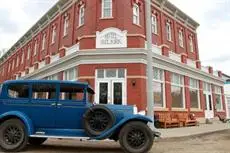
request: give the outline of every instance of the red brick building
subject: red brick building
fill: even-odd
[[[15,44],[0,60],[0,82],[11,79],[47,79],[78,80],[87,82],[96,90],[95,101],[98,103],[125,104],[137,105],[139,110],[145,110],[146,108],[146,68],[146,39],[145,4],[144,0],[60,0],[23,36]],[[196,30],[199,24],[171,3],[165,0],[152,0],[152,25],[153,47],[152,52],[154,81],[153,79],[155,108],[156,113],[161,112],[183,112],[194,113],[199,117],[213,118],[217,114],[226,114],[224,93],[223,89],[224,81],[222,78],[222,73],[214,71],[212,67],[203,67],[199,59],[199,54],[197,36]]]

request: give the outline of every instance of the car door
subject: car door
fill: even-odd
[[[55,115],[56,121],[55,125],[57,129],[82,129],[83,115],[85,112],[87,108],[86,103],[86,90],[84,86],[85,85],[71,84],[65,83],[61,84],[60,83],[59,94],[59,100],[58,100],[56,113]]]
[[[31,99],[29,111],[30,117],[31,117],[34,124],[35,128],[40,129],[55,128],[55,115],[57,99],[57,93],[56,86],[58,86],[54,83],[33,83],[31,87]]]

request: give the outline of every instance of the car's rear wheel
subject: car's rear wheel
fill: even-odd
[[[36,138],[30,137],[28,141],[30,143],[28,144],[35,145],[40,145],[44,143],[47,139],[48,138]]]
[[[0,146],[3,151],[10,152],[17,152],[22,150],[26,147],[28,140],[28,138],[25,126],[20,120],[16,119],[11,119],[2,123],[0,127]]]
[[[153,144],[153,139],[154,139],[152,131],[145,123],[137,121],[134,121],[127,123],[121,130],[119,134],[119,141],[121,146],[125,152],[130,153],[147,153],[151,148]]]
[[[83,122],[86,133],[90,136],[97,136],[101,134],[112,127],[115,121],[115,118],[112,112],[106,107],[102,105],[97,105],[92,107],[87,110],[84,116],[84,118]]]

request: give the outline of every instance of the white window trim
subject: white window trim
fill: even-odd
[[[184,48],[184,40],[183,31],[181,30],[179,30],[179,46],[183,48]]]
[[[222,112],[225,109],[223,108],[223,99],[222,99],[222,92],[221,92],[221,87],[217,86],[214,87],[216,89],[214,89],[214,93],[215,95],[219,95],[220,96],[220,104],[221,104],[221,109],[218,109],[216,108],[216,110],[217,112]],[[217,90],[217,88],[220,88],[220,91]],[[217,100],[215,99],[215,100]],[[216,107],[216,106],[215,107]]]
[[[101,13],[102,11],[101,18],[104,19],[109,18],[113,18],[113,0],[110,0],[111,4],[110,2],[110,9],[111,7],[110,14],[112,16],[106,17],[104,15],[104,11],[105,7],[104,6],[105,0],[102,0],[102,4],[101,7],[102,5]]]
[[[168,21],[166,24],[166,29],[167,39],[168,41],[172,41],[172,32],[171,25]]]
[[[189,40],[190,52],[194,53],[194,44],[192,36],[189,36]]]
[[[56,40],[56,27],[55,25],[52,29],[52,33],[51,44],[54,44]]]
[[[22,51],[21,60],[21,64],[25,63],[24,62],[24,50]]]
[[[27,50],[27,60],[31,59],[30,58],[31,52],[31,47],[29,46]]]
[[[64,22],[63,31],[63,37],[67,36],[68,35],[69,23],[69,17],[67,14],[64,18]]]
[[[176,73],[171,72],[171,81],[170,79],[171,83],[171,87],[174,86],[178,87],[182,87],[182,91],[183,95],[182,94],[183,99],[182,103],[183,101],[183,108],[171,107],[174,109],[186,109],[186,104],[185,100],[186,102],[185,95],[185,89],[184,80],[184,76],[181,75]],[[182,84],[177,84],[172,82],[172,75],[175,74],[180,76],[180,83],[182,80]]]
[[[79,27],[85,24],[85,19],[84,21],[83,19],[84,22],[82,23],[82,17],[83,18],[85,18],[85,7],[86,6],[82,5],[79,10]]]
[[[42,50],[45,50],[46,40],[46,34],[44,32],[42,40]]]
[[[139,8],[138,4],[134,3],[133,6],[133,24],[140,25],[140,6]],[[134,16],[137,17],[137,23],[134,22]],[[137,14],[134,14],[134,9],[138,9],[137,12]]]
[[[20,66],[19,65],[19,62],[20,60],[18,55],[16,58],[16,67]]]
[[[152,24],[152,33],[157,34],[158,34],[158,30],[157,17],[155,14],[152,14],[151,18]]]
[[[69,69],[68,69],[64,71],[63,76],[63,80],[71,81],[75,81],[78,80],[77,75],[77,71],[76,67],[74,67]],[[74,79],[73,80],[69,80],[69,73],[72,69],[74,72]]]
[[[37,40],[35,40],[34,49],[33,56],[36,56],[38,51],[38,44]]]
[[[192,90],[197,90],[198,93],[198,95],[197,95],[198,97],[197,97],[198,98],[198,108],[192,108],[192,109],[201,109],[201,100],[200,100],[200,87],[199,87],[199,81],[195,79],[191,78],[189,79],[189,89],[192,89]],[[191,79],[194,80],[197,82],[197,87],[193,87],[191,86]],[[191,96],[191,95],[190,95]],[[191,97],[190,98],[191,98]]]

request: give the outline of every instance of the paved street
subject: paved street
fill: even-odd
[[[227,131],[221,132],[204,136],[186,138],[182,138],[158,140],[154,145],[150,153],[230,153],[230,130]],[[89,153],[122,153],[119,144],[112,142],[104,142],[106,141],[100,142],[82,142],[70,140],[50,140],[43,145],[39,147],[35,147],[29,146],[25,153],[41,153],[39,152],[46,153]]]

